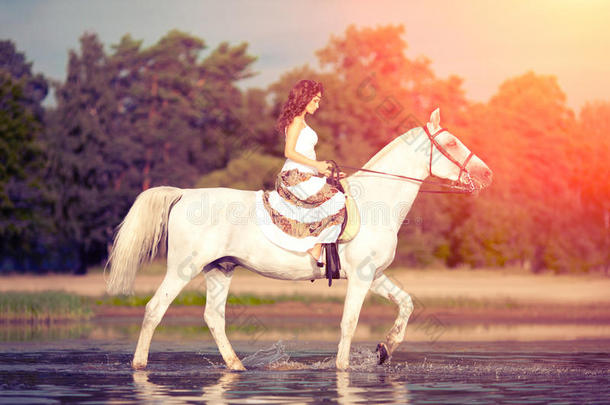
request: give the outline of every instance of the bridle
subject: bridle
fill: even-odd
[[[462,173],[466,173],[468,180],[468,186],[471,192],[475,190],[474,184],[466,167],[469,162],[474,155],[475,154],[471,151],[463,163],[460,163],[449,154],[438,142],[435,138],[441,133],[449,130],[445,128],[441,128],[433,134],[430,133],[426,125],[425,124],[422,128],[430,140],[430,148],[429,171],[430,175],[436,177],[432,172],[432,160],[433,148],[436,147],[438,151],[444,155],[448,160],[457,165],[460,170],[456,181],[459,185],[460,178],[461,180]]]
[[[425,125],[421,127],[428,137],[430,141],[430,149],[429,170],[430,176],[437,177],[432,172],[432,157],[434,147],[450,161],[456,165],[460,170],[457,179],[448,184],[440,182],[427,182],[427,184],[433,184],[440,187],[447,187],[451,190],[420,190],[420,192],[435,193],[448,193],[469,194],[477,190],[466,166],[474,155],[472,151],[462,163],[459,162],[448,153],[438,142],[435,138],[441,133],[448,130],[445,128],[441,128],[432,135]],[[423,183],[426,180],[416,178],[362,168],[343,165],[340,167],[354,170],[381,174],[395,177],[407,180],[416,181]],[[339,174],[339,167],[333,160],[329,160],[333,167],[331,169],[331,178],[338,178]],[[463,173],[467,175],[468,183],[466,187],[459,183]]]

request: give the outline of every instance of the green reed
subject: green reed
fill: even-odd
[[[90,318],[93,314],[88,298],[59,291],[45,291],[43,292],[7,292],[0,294],[0,321],[7,322],[17,321],[48,322],[63,320],[78,320]]]

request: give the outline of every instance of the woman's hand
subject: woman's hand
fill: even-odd
[[[331,164],[326,161],[318,161],[316,167],[316,168],[320,174],[324,175],[326,177],[330,176],[331,172]]]
[[[330,176],[332,172],[332,164],[327,161],[318,161],[315,167],[318,171],[318,172],[326,177]],[[344,179],[347,175],[343,171],[339,171],[339,179]]]

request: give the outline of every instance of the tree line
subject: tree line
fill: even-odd
[[[81,273],[105,260],[114,231],[139,193],[152,186],[262,188],[271,189],[283,161],[283,139],[272,127],[291,86],[303,77],[321,81],[325,89],[321,108],[309,119],[321,138],[316,149],[319,158],[359,167],[393,138],[426,121],[431,111],[440,106],[442,122],[494,170],[494,183],[477,197],[420,194],[400,231],[395,264],[414,266],[516,266],[538,271],[549,269],[559,272],[609,269],[610,182],[608,162],[610,118],[609,101],[588,102],[577,116],[566,104],[566,97],[554,76],[530,72],[505,80],[487,103],[467,100],[460,77],[438,78],[425,57],[409,58],[402,25],[373,28],[349,27],[342,36],[331,38],[325,47],[316,52],[320,67],[298,66],[286,72],[266,88],[239,89],[238,81],[254,75],[251,65],[257,58],[248,53],[248,43],[234,45],[224,42],[208,52],[205,40],[174,30],[147,48],[127,34],[107,52],[95,33],[85,33],[80,39],[80,49],[69,51],[66,80],[55,83],[31,71],[31,65],[10,40],[0,41],[0,209],[2,213],[0,225],[0,271],[70,271]],[[56,105],[43,108],[42,103],[52,87]]]

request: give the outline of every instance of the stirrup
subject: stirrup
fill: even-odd
[[[341,266],[337,248],[337,241],[332,243],[324,243],[323,247],[326,252],[326,277],[328,280],[329,288],[332,284],[332,279],[339,279]]]

